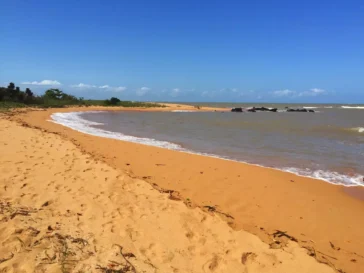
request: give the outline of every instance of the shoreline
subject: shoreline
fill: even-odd
[[[82,107],[29,112],[26,116],[21,114],[13,117],[33,127],[58,134],[76,144],[84,152],[105,162],[112,167],[126,171],[131,176],[145,180],[162,188],[179,192],[183,199],[199,206],[212,206],[225,213],[234,217],[234,221],[228,217],[228,223],[236,229],[243,229],[257,235],[268,243],[270,239],[268,234],[272,234],[275,230],[284,230],[296,238],[301,246],[308,248],[313,248],[327,254],[315,257],[320,261],[326,262],[328,255],[336,258],[329,261],[339,268],[352,272],[364,265],[364,261],[362,252],[364,239],[360,229],[364,222],[360,219],[364,206],[364,202],[354,198],[340,187],[319,180],[303,177],[277,170],[251,165],[190,154],[178,153],[160,148],[82,134],[71,129],[47,121],[50,114],[57,112],[67,112],[100,110],[100,107]],[[349,233],[344,240],[340,235],[346,233],[349,227]],[[330,242],[339,247],[342,251],[332,248]],[[146,109],[127,109],[133,111],[143,111]],[[111,111],[127,110],[115,108]]]
[[[315,272],[324,273],[334,273],[333,264],[319,263],[295,242],[287,241],[281,247],[271,247],[256,236],[243,230],[235,231],[231,229],[216,211],[205,212],[199,208],[189,208],[175,196],[160,189],[156,189],[143,180],[133,178],[121,171],[93,158],[71,142],[56,134],[50,133],[8,120],[0,115],[0,153],[6,156],[0,158],[0,178],[2,182],[0,189],[0,271],[5,272],[95,272],[172,272],[177,273],[192,272],[251,272],[274,273],[288,272],[307,273]],[[279,240],[280,233],[273,236]]]
[[[145,137],[138,137],[122,133],[110,131],[105,131],[102,129],[92,127],[88,125],[89,121],[77,115],[76,119],[72,118],[65,118],[60,116],[54,116],[52,115],[63,114],[62,112],[56,112],[51,115],[49,121],[92,136],[110,138],[133,143],[161,148],[191,154],[209,157],[234,162],[270,169],[293,174],[302,177],[323,181],[330,184],[346,187],[358,188],[357,192],[354,190],[345,191],[349,194],[360,199],[364,198],[364,195],[360,189],[362,187],[364,190],[364,184],[361,184],[362,180],[364,181],[364,177],[358,174],[355,176],[346,176],[333,171],[317,170],[319,172],[323,171],[326,175],[339,176],[349,181],[332,182],[322,175],[314,175],[315,170],[311,170],[311,174],[303,174],[304,170],[296,167],[274,167],[262,165],[258,163],[251,163],[246,161],[234,159],[221,155],[201,152],[182,147],[182,146],[173,142],[166,141]],[[66,112],[69,113],[81,113],[104,112],[109,110],[90,111],[84,111]],[[66,125],[63,123],[67,123],[71,121],[73,125]],[[130,109],[130,111],[140,111],[140,109]],[[119,112],[128,112],[125,110],[116,110]],[[176,110],[179,111],[184,111],[188,112],[193,110]],[[151,111],[159,111],[155,109],[151,109]],[[73,124],[78,122],[77,127]],[[176,112],[173,110],[169,110],[169,112]],[[120,134],[120,137],[113,134]]]

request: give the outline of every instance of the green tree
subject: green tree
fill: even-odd
[[[64,100],[73,101],[77,101],[77,98],[75,96],[64,93],[61,95],[61,99]]]
[[[33,92],[28,88],[27,87],[25,92],[28,97],[33,97]]]
[[[20,88],[18,87],[14,88],[16,87],[12,88],[7,89],[9,90],[9,94],[12,99],[14,100],[18,100],[18,97],[21,92],[20,93]],[[12,83],[8,85],[11,87],[13,86],[11,84],[15,85]]]
[[[109,100],[109,104],[112,105],[117,105],[120,101],[121,100],[115,97],[113,97]]]
[[[10,82],[7,88],[10,90],[14,90],[15,88],[15,84],[12,82]]]
[[[0,87],[0,101],[4,99],[7,93],[6,90],[6,88]]]
[[[23,102],[25,98],[25,93],[24,92],[21,92],[17,93],[17,99],[19,102]]]
[[[64,97],[64,93],[61,90],[57,89],[48,89],[45,93],[44,95],[47,99],[48,98],[59,100],[63,98]]]

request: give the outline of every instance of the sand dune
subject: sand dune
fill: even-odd
[[[0,272],[199,272],[335,272],[329,266],[319,263],[307,254],[307,250],[299,247],[296,243],[289,241],[286,247],[279,249],[272,248],[254,235],[244,231],[234,231],[217,214],[205,212],[198,208],[188,208],[183,202],[170,199],[168,194],[161,193],[143,180],[132,178],[125,173],[90,157],[73,144],[56,135],[21,126],[13,122],[0,119],[0,182]]]

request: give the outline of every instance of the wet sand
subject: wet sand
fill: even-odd
[[[86,135],[47,121],[51,113],[56,112],[84,110],[86,109],[68,108],[29,112],[25,114],[17,114],[11,118],[27,125],[58,134],[62,141],[70,140],[85,155],[89,155],[90,160],[94,160],[124,174],[128,179],[140,181],[144,180],[159,188],[177,191],[179,193],[173,193],[172,199],[181,198],[190,207],[199,206],[224,219],[226,223],[238,231],[244,230],[254,234],[270,245],[270,249],[277,249],[281,253],[287,241],[286,236],[272,235],[277,230],[283,231],[305,248],[299,249],[311,254],[319,261],[344,272],[359,272],[364,266],[364,236],[362,230],[364,223],[362,216],[364,209],[364,202],[347,194],[342,187],[336,186],[320,181],[270,169],[196,155],[189,154],[115,140]],[[320,269],[307,272],[325,272]],[[223,244],[229,245],[228,240],[223,240]],[[100,108],[86,108],[90,110],[100,110]],[[72,182],[67,190],[73,190]],[[257,268],[255,272],[265,272]],[[276,272],[293,272],[284,270]],[[101,191],[95,188],[95,193]],[[216,272],[225,272],[217,269]],[[89,171],[94,170],[94,165]]]

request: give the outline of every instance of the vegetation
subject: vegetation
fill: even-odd
[[[82,97],[78,98],[72,95],[65,93],[59,89],[47,89],[43,95],[37,96],[27,87],[25,91],[21,91],[19,87],[15,86],[15,84],[11,82],[7,87],[0,87],[0,108],[3,109],[15,108],[31,106],[34,107],[51,108],[57,108],[69,106],[110,106],[133,107],[164,107],[166,106],[156,103],[151,103],[127,101],[122,101],[115,97],[113,97],[107,100],[86,100]]]
[[[106,99],[105,104],[110,105],[118,105],[120,103],[120,99],[116,98],[117,97],[113,97],[109,100],[107,100]]]

